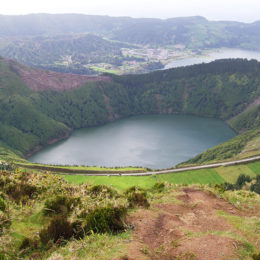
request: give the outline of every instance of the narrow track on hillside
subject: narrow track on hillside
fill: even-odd
[[[137,209],[129,214],[128,220],[134,227],[132,240],[127,242],[127,257],[116,258],[112,260],[121,260],[126,259],[130,260],[149,259],[154,260],[185,259],[195,259],[204,260],[213,259],[217,260],[230,259],[242,259],[239,254],[239,250],[243,247],[238,238],[246,237],[246,233],[238,227],[232,224],[227,217],[245,219],[259,214],[254,211],[250,212],[236,207],[222,198],[218,198],[215,194],[204,190],[198,190],[193,187],[186,187],[179,191],[179,194],[170,194],[169,197],[173,197],[177,200],[171,204],[167,201],[153,204],[151,209]],[[255,236],[253,240],[249,239],[253,244],[257,244]]]
[[[246,163],[254,161],[260,160],[260,156],[255,156],[255,157],[225,162],[223,162],[211,164],[196,166],[187,167],[171,169],[154,171],[145,172],[141,172],[135,173],[137,172],[121,173],[115,173],[107,174],[97,173],[93,174],[91,173],[74,173],[73,175],[95,176],[144,176],[156,175],[160,174],[171,173],[183,172],[186,171],[203,169],[210,168],[214,168],[222,166],[228,166],[233,165]],[[67,175],[72,175],[69,173],[67,173]]]

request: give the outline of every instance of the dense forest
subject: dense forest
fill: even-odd
[[[229,60],[220,60],[207,64],[196,65],[139,75],[131,75],[121,76],[109,75],[111,81],[89,82],[75,89],[64,91],[57,91],[49,90],[36,92],[28,88],[10,64],[14,63],[1,58],[0,67],[0,115],[1,119],[0,130],[0,140],[4,145],[24,154],[30,153],[35,147],[47,144],[50,140],[57,139],[67,136],[72,129],[101,125],[119,118],[144,114],[171,114],[180,113],[219,118],[225,120],[231,118],[240,113],[259,96],[260,88],[260,63],[254,60],[249,61],[241,59]],[[235,130],[242,131],[259,126],[259,108],[255,108],[246,112],[249,116],[241,115],[231,121]]]

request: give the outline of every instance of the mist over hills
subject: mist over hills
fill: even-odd
[[[99,74],[106,72],[122,74],[133,73],[143,73],[163,68],[165,64],[173,59],[187,55],[201,54],[204,50],[220,48],[237,48],[260,51],[260,22],[247,23],[224,21],[210,21],[200,16],[165,19],[117,17],[71,14],[32,14],[30,15],[6,16],[0,15],[0,55],[34,67],[53,70],[59,72],[85,74]]]
[[[196,33],[200,37],[208,38],[205,47],[222,45],[221,41],[227,45],[228,44],[233,47],[241,44],[245,44],[250,34],[251,41],[258,40],[260,36],[259,29],[260,25],[259,21],[250,24],[238,22],[218,21],[220,22],[209,21],[205,18],[199,16],[191,17],[187,17],[164,19],[119,17],[99,16],[75,14],[30,14],[32,15],[12,16],[0,16],[0,36],[14,37],[36,36],[61,34],[80,33],[89,33],[107,37],[116,40],[138,44],[160,45],[179,44],[183,44],[187,45],[187,41],[196,41]],[[258,39],[252,39],[252,36],[256,37]]]

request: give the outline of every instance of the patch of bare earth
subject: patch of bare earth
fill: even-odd
[[[48,71],[32,68],[25,65],[20,64],[10,60],[7,60],[11,69],[15,72],[28,87],[35,91],[47,91],[45,90],[61,91],[70,90],[81,87],[84,84],[88,82],[108,82],[112,79],[108,76],[92,76],[75,74],[54,72],[55,71]]]
[[[236,215],[243,215],[241,212],[229,203],[222,199],[217,198],[213,195],[202,191],[189,188],[183,189],[183,193],[177,197],[181,203],[171,204],[158,204],[153,206],[154,210],[147,210],[141,209],[133,213],[130,217],[129,221],[134,224],[134,240],[128,244],[128,259],[199,259],[205,260],[214,259],[237,259],[237,254],[238,244],[236,240],[226,234],[230,232],[239,234],[239,231],[229,224],[225,218],[218,215],[216,211],[222,210],[229,214]]]

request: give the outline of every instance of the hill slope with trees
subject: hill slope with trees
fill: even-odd
[[[6,59],[1,59],[0,66],[0,115],[1,119],[0,130],[0,141],[6,146],[25,155],[48,143],[68,136],[72,129],[101,125],[117,119],[134,115],[149,114],[174,114],[179,113],[218,118],[226,120],[239,114],[260,95],[260,63],[254,60],[250,61],[240,59],[232,60],[221,60],[206,64],[196,65],[139,75],[131,75],[121,76],[107,75],[108,80],[90,80],[72,89],[64,90],[52,86],[48,77],[44,78],[36,76],[44,73],[40,70],[36,70]],[[253,112],[247,111],[251,115],[233,125],[237,132],[257,127],[258,111],[253,108]],[[36,89],[30,84],[25,85],[25,80],[21,75],[21,71],[25,71],[27,74],[34,73],[34,85],[41,84],[46,80],[46,91],[42,88]],[[63,84],[61,80],[62,74],[56,74],[57,80]]]

